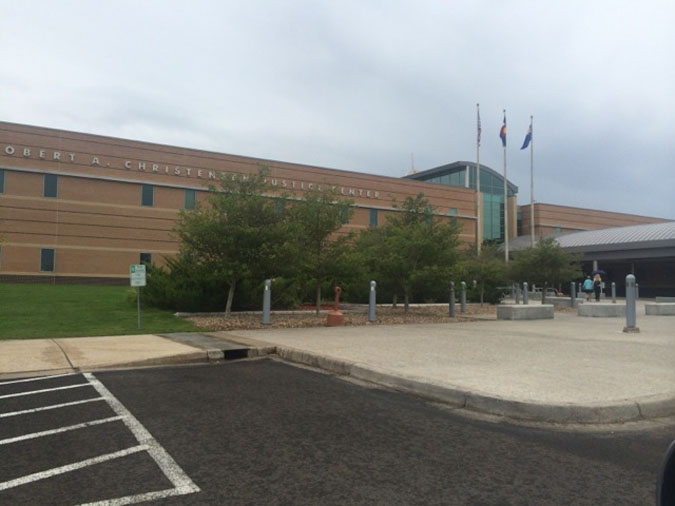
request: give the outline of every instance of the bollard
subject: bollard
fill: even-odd
[[[516,298],[516,285],[514,282],[511,286],[511,296],[512,300],[515,300]]]
[[[528,284],[529,283],[525,282],[523,284],[523,303],[524,305],[528,305]]]
[[[455,284],[454,282],[450,282],[450,287],[449,308],[449,316],[451,317],[455,317],[456,315],[455,304]]]
[[[542,290],[541,305],[546,304],[546,296],[547,286],[547,282],[545,282]]]
[[[460,310],[462,314],[466,312],[466,284],[463,280],[461,283],[461,296],[460,303],[461,301],[461,306]]]
[[[572,302],[572,307],[576,307],[578,306],[577,295],[577,286],[576,282],[571,282],[570,285],[571,294]]]
[[[368,322],[376,322],[376,285],[378,284],[373,279],[370,283],[369,302],[369,309]]]
[[[612,281],[611,288],[612,303],[616,303],[616,283]]]
[[[623,330],[623,332],[635,333],[639,332],[639,328],[636,325],[636,309],[637,289],[634,275],[628,274],[626,277],[626,325]]]
[[[515,303],[516,305],[520,304],[520,294],[521,296],[520,288],[518,284],[514,284],[515,288]]]
[[[267,278],[264,282],[263,312],[262,315],[262,325],[270,325],[270,317],[271,295],[271,280]]]

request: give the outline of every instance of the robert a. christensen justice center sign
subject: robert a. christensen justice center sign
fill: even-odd
[[[65,163],[84,164],[94,167],[106,168],[155,174],[210,180],[215,180],[221,177],[242,178],[249,177],[245,174],[227,172],[173,165],[154,163],[144,161],[112,159],[114,161],[109,161],[101,156],[36,148],[28,148],[5,144],[3,152],[8,156]],[[318,183],[299,180],[270,177],[265,180],[269,186],[292,190],[321,190],[322,186]],[[379,198],[379,191],[355,188],[336,185],[331,185],[332,189],[343,195],[353,197]]]

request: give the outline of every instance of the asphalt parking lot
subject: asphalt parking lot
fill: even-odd
[[[114,371],[0,382],[0,504],[23,505],[102,504],[115,505],[144,503],[174,505],[310,504],[315,505],[374,504],[543,505],[622,505],[653,504],[654,486],[661,457],[675,433],[675,424],[665,424],[641,431],[577,433],[520,427],[475,420],[416,397],[347,381],[341,378],[267,359],[222,364]]]

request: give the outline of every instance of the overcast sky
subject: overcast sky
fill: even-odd
[[[671,0],[586,0],[546,1],[418,0],[404,1],[240,0],[72,1],[0,0],[2,23],[0,41],[0,120],[399,177],[410,172],[412,152],[418,172],[457,160],[476,160],[476,103],[480,103],[483,132],[480,162],[502,173],[502,146],[498,135],[505,108],[508,128],[507,165],[509,179],[519,186],[519,203],[530,203],[529,150],[520,150],[530,119],[534,115],[535,201],[675,219],[675,3]]]

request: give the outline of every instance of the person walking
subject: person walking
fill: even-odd
[[[600,300],[602,281],[601,277],[599,273],[596,273],[593,279],[593,290],[595,294],[595,298],[596,302],[599,302]]]
[[[590,276],[587,276],[583,283],[582,288],[583,292],[586,294],[586,301],[591,301],[591,295],[593,292],[594,286]]]

